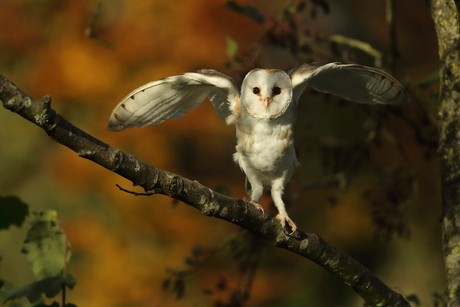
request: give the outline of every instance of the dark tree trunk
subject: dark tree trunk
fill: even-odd
[[[460,27],[459,18],[460,0],[430,0],[431,14],[434,21],[438,39],[440,63],[440,95],[441,105],[439,111],[439,146],[438,151],[441,163],[442,209],[443,252],[445,261],[447,280],[448,307],[460,306]]]

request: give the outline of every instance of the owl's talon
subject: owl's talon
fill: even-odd
[[[250,203],[255,206],[257,210],[261,211],[263,215],[265,213],[263,207],[259,204],[257,202],[251,201]]]
[[[262,212],[263,215],[265,213],[263,207],[255,201],[250,201],[246,198],[243,198],[244,201],[250,204],[251,204],[256,207],[256,209]]]
[[[287,235],[291,235],[294,234],[297,229],[297,227],[293,221],[286,215],[288,214],[278,214],[276,217],[280,222],[284,231],[285,227],[286,229],[286,221],[291,229],[291,232]]]

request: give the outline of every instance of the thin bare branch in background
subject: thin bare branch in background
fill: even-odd
[[[329,37],[330,41],[349,46],[360,50],[368,54],[374,58],[374,66],[378,68],[382,68],[382,53],[376,49],[374,48],[368,43],[355,39],[343,36],[344,35],[333,35]]]
[[[396,29],[395,22],[395,0],[386,0],[386,19],[388,27],[388,31],[390,51],[388,55],[388,66],[391,72],[395,71],[396,66],[396,62],[399,56],[397,45]]]
[[[99,1],[88,24],[88,25],[85,30],[85,35],[92,39],[94,41],[108,48],[113,50],[117,49],[117,45],[110,42],[101,38],[97,35],[94,32],[94,27],[97,20],[102,10],[102,5],[104,0],[99,0]]]

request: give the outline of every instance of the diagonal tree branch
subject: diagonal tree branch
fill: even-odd
[[[35,100],[20,89],[4,76],[0,75],[0,98],[5,108],[20,115],[43,129],[50,138],[74,151],[81,157],[92,161],[132,181],[134,185],[142,186],[147,193],[162,194],[182,201],[187,204],[196,208],[204,215],[218,218],[240,226],[265,239],[275,245],[304,257],[318,264],[351,287],[371,306],[410,306],[402,295],[393,291],[364,266],[343,252],[326,242],[316,234],[308,233],[299,230],[292,236],[285,235],[278,220],[258,210],[252,205],[242,200],[225,196],[210,189],[195,181],[156,168],[135,157],[105,143],[86,133],[70,123],[50,107],[51,97],[46,95],[42,102]]]

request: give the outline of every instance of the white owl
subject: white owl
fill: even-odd
[[[325,65],[313,64],[306,64],[286,72],[275,69],[254,69],[245,76],[240,91],[232,78],[214,70],[201,70],[196,73],[187,73],[151,82],[135,90],[125,97],[114,109],[108,121],[108,131],[118,131],[133,127],[144,127],[148,125],[159,124],[168,119],[177,119],[183,116],[186,112],[199,106],[206,97],[210,99],[220,118],[236,126],[237,143],[234,158],[246,175],[246,191],[251,197],[251,203],[261,208],[257,203],[262,195],[264,188],[271,189],[271,196],[279,212],[277,216],[284,229],[286,221],[290,226],[293,234],[297,227],[287,214],[282,198],[284,187],[290,180],[294,167],[298,164],[294,148],[293,131],[299,98],[307,85],[320,92],[331,93],[353,101],[372,104],[402,104],[408,102],[408,96],[403,86],[392,76],[377,69],[351,64],[330,63]]]

